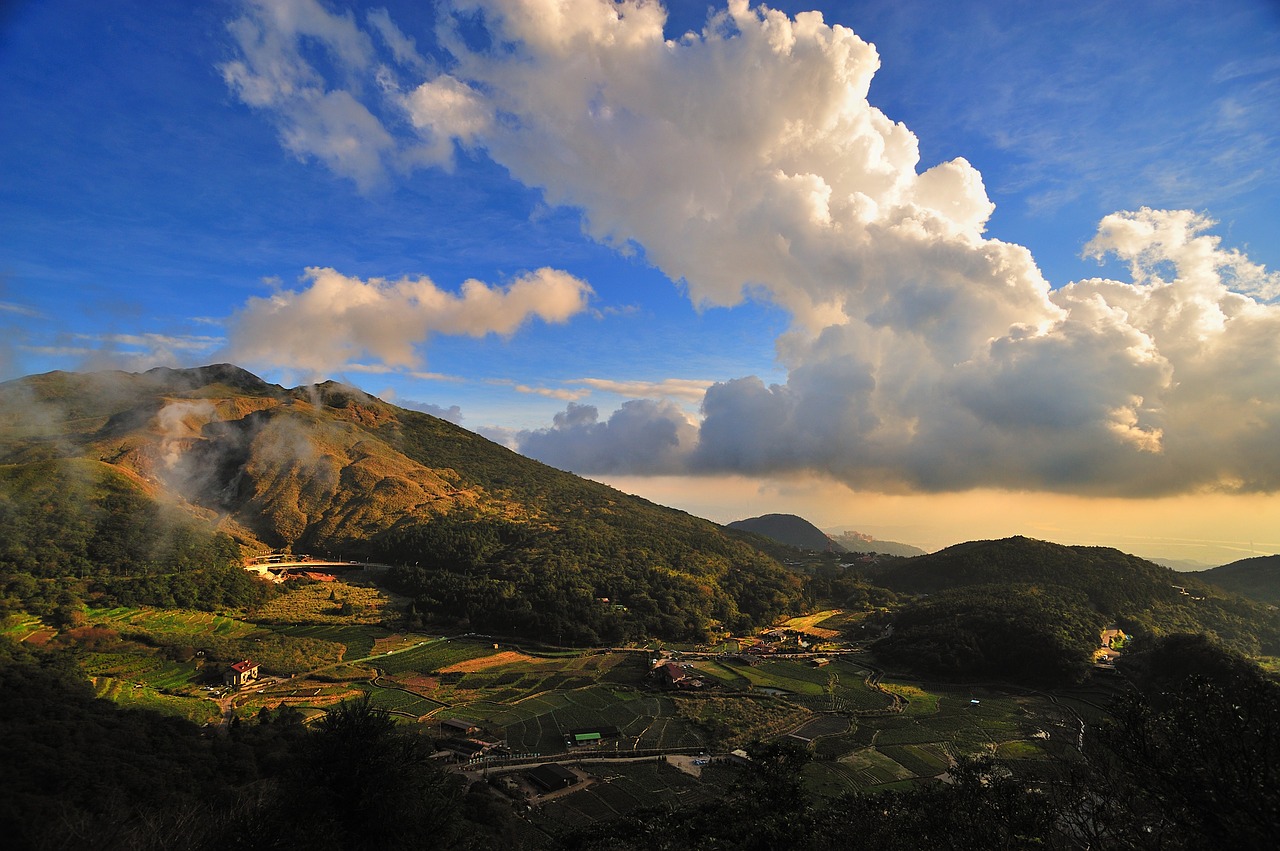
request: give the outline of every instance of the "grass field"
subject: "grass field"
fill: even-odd
[[[621,738],[604,740],[598,745],[583,746],[579,751],[584,757],[601,751],[624,751],[649,748],[698,748],[706,744],[692,720],[681,717],[671,698],[660,695],[650,695],[598,685],[575,690],[546,692],[511,703],[499,703],[489,700],[452,704],[447,714],[475,720],[493,732],[503,734],[511,750],[521,753],[553,753],[566,750],[565,737],[572,729],[603,726],[617,727]]]
[[[24,613],[14,613],[0,620],[0,635],[5,635],[17,641],[23,641],[30,635],[47,629],[38,617]]]
[[[410,671],[429,673],[441,670],[459,662],[485,657],[500,652],[490,643],[462,638],[425,640],[418,647],[393,654],[377,661],[376,666],[385,674],[395,674]]]
[[[87,609],[86,614],[88,622],[105,624],[120,631],[137,631],[159,636],[214,636],[233,638],[246,636],[258,629],[255,625],[229,617],[202,612],[179,610],[116,607],[108,609]]]
[[[805,771],[806,783],[815,793],[829,795],[852,789],[895,788],[914,779],[936,777],[958,756],[993,753],[1009,760],[1043,760],[1049,752],[1062,752],[1074,747],[1079,724],[1069,711],[1041,696],[1008,694],[988,689],[933,685],[918,682],[890,681],[883,686],[908,700],[903,713],[873,713],[860,716],[853,731],[818,737],[813,743],[817,762]]]
[[[370,695],[374,706],[393,712],[405,714],[417,718],[431,713],[441,708],[443,704],[415,694],[397,689],[376,687],[370,689]]]
[[[212,700],[162,694],[153,688],[111,677],[100,676],[92,678],[95,695],[112,701],[121,707],[144,709],[184,718],[198,724],[215,722],[221,717],[218,707]]]
[[[395,607],[395,599],[384,590],[362,582],[337,580],[332,582],[300,585],[290,582],[284,584],[285,592],[269,601],[255,613],[254,620],[266,624],[271,623],[317,625],[378,625]],[[343,603],[349,604],[344,615],[342,608]]]
[[[342,658],[346,660],[365,658],[371,654],[376,641],[388,635],[387,630],[377,626],[341,625],[311,625],[273,626],[269,628],[273,631],[288,636],[319,639],[343,645],[345,651]]]
[[[890,705],[890,700],[882,693],[866,686],[865,679],[869,672],[851,659],[837,658],[826,666],[816,667],[804,660],[765,660],[754,666],[732,660],[716,660],[713,664],[724,671],[721,680],[734,679],[756,689],[776,689],[790,693],[794,701],[814,710],[863,711],[884,709]]]
[[[88,653],[81,657],[80,666],[90,677],[108,677],[132,683],[140,683],[154,689],[183,689],[194,684],[200,673],[194,662],[182,663],[170,660],[154,654],[144,652],[136,654],[128,653]]]

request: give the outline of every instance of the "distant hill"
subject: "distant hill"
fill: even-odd
[[[788,514],[769,514],[761,516],[727,523],[728,528],[750,532],[764,536],[791,547],[824,552],[829,551],[842,551],[843,548],[810,522],[796,515]]]
[[[1212,569],[1194,572],[1196,577],[1217,587],[1272,605],[1280,605],[1280,554],[1243,559]]]
[[[1179,572],[1188,573],[1192,573],[1206,570],[1214,566],[1212,564],[1190,559],[1177,559],[1153,557],[1149,559],[1152,562]]]
[[[119,601],[123,584],[137,591],[129,600],[170,606],[176,594],[199,605],[202,593],[184,580],[188,558],[166,531],[177,527],[226,568],[230,540],[249,552],[275,549],[382,561],[403,566],[394,574],[401,590],[415,599],[414,616],[568,643],[591,644],[651,635],[673,639],[701,638],[712,628],[749,629],[799,605],[802,581],[758,549],[711,523],[540,464],[440,418],[399,408],[334,381],[288,389],[267,382],[232,364],[190,369],[154,369],[147,372],[51,373],[0,383],[0,580],[17,576],[18,604],[37,607],[49,587],[39,580],[64,577],[70,598]]]
[[[926,550],[908,544],[891,541],[880,540],[866,534],[850,530],[836,533],[830,533],[834,540],[847,551],[859,553],[874,553],[904,557],[910,557],[927,554]]]
[[[1211,634],[1230,647],[1250,656],[1280,652],[1280,614],[1258,603],[1222,591],[1192,577],[1110,548],[1067,546],[1015,536],[1004,540],[967,542],[927,555],[895,562],[890,568],[872,567],[865,570],[870,580],[901,594],[929,595],[900,613],[901,628],[879,648],[886,656],[927,668],[993,675],[1005,664],[1035,673],[1035,660],[1024,652],[1027,647],[1058,648],[1057,679],[1079,677],[1090,632],[1101,624],[1115,622],[1131,633],[1157,635],[1185,632]]]

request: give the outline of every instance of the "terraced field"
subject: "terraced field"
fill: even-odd
[[[817,761],[805,769],[806,783],[813,792],[827,795],[874,787],[893,788],[906,780],[937,776],[958,756],[991,753],[1022,760],[1044,759],[1053,742],[1060,751],[1074,746],[1077,724],[1071,714],[1040,696],[1004,694],[985,689],[927,686],[920,683],[888,682],[884,686],[909,700],[902,713],[864,715],[857,719],[855,728],[848,732],[817,738],[814,743]]]
[[[163,610],[118,607],[107,609],[87,609],[86,614],[88,622],[104,624],[121,631],[138,631],[156,635],[219,636],[229,638],[237,638],[246,636],[260,628],[247,622],[219,615],[202,612],[168,609]]]
[[[509,747],[514,751],[528,753],[553,753],[565,750],[565,737],[572,729],[605,726],[617,727],[621,736],[584,749],[632,750],[650,748],[698,748],[704,746],[704,740],[690,721],[680,716],[671,698],[599,686],[593,686],[577,690],[548,692],[509,704],[482,701],[452,706],[451,711],[482,723],[489,728],[503,730]]]
[[[193,685],[199,672],[194,663],[181,663],[153,655],[132,655],[108,653],[89,653],[80,659],[81,668],[91,677],[106,677],[130,683],[139,683],[154,689],[180,689]]]
[[[314,638],[341,644],[346,648],[342,660],[360,659],[370,655],[377,640],[387,634],[386,630],[375,627],[348,625],[299,625],[297,626],[272,626],[271,631],[294,637]]]
[[[220,719],[220,711],[215,703],[204,699],[163,694],[153,688],[112,677],[92,677],[92,682],[96,696],[110,700],[123,707],[145,709],[184,718],[198,724],[213,723]]]
[[[431,673],[448,667],[459,662],[486,657],[500,652],[491,644],[467,639],[434,639],[425,641],[416,648],[399,652],[378,660],[377,667],[383,672],[391,675],[407,672]]]

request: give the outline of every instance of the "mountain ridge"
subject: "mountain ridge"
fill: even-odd
[[[1243,559],[1213,568],[1188,573],[1207,583],[1267,604],[1280,605],[1280,553],[1267,556],[1259,556]]]
[[[430,414],[402,409],[335,381],[284,389],[228,363],[185,370],[159,369],[141,373],[49,373],[0,384],[0,464],[13,467],[84,460],[103,464],[137,484],[139,498],[170,503],[236,539],[248,552],[296,548],[392,561],[406,566],[395,577],[423,615],[588,643],[649,633],[672,638],[700,637],[719,628],[750,628],[799,605],[802,582],[771,558],[715,524],[543,465]],[[23,495],[14,485],[5,497],[19,506]]]

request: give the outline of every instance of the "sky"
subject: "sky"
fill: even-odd
[[[331,378],[458,423],[529,456],[719,522],[778,511],[927,548],[1015,534],[1214,565],[1280,549],[1280,6],[1273,0],[1142,0],[1030,4],[997,0],[821,2],[538,0],[342,3],[336,0],[42,1],[0,3],[0,379],[41,372],[236,363],[286,387]]]

